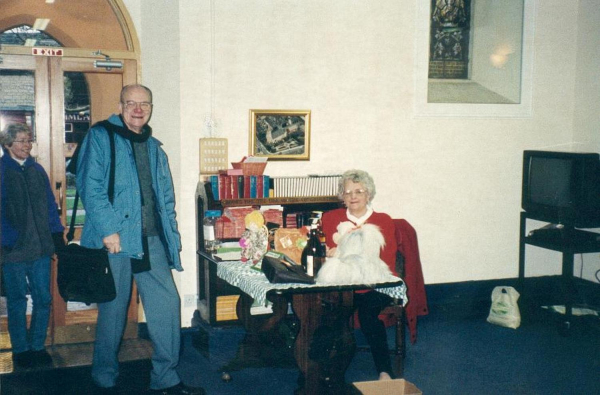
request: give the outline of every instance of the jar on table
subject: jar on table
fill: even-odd
[[[220,242],[217,237],[216,228],[216,221],[220,218],[221,214],[221,210],[206,210],[203,221],[204,246],[206,253],[216,253],[219,246]]]

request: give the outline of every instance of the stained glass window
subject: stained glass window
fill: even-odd
[[[469,51],[470,29],[471,0],[432,0],[431,14],[429,78],[450,79],[469,79]]]

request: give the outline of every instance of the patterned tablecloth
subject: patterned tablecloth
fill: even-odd
[[[296,283],[276,284],[270,283],[264,274],[260,271],[252,268],[250,264],[237,261],[226,261],[217,263],[217,276],[232,285],[237,287],[245,293],[252,297],[256,303],[262,306],[268,305],[267,294],[270,291],[282,291],[292,288],[308,288],[325,287],[328,289],[335,289],[335,286],[324,286],[317,283],[313,285]],[[399,285],[390,287],[374,287],[377,291],[388,295],[396,299],[402,300],[404,306],[408,301],[406,291],[406,285],[403,283]],[[398,282],[400,278],[390,275],[388,281],[379,284]]]

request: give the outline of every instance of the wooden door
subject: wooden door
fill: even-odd
[[[10,122],[27,122],[34,132],[34,147],[33,154],[49,175],[63,224],[68,228],[74,192],[74,176],[66,173],[66,165],[88,128],[94,123],[118,111],[119,94],[122,86],[136,82],[136,60],[122,60],[123,67],[108,69],[94,67],[94,58],[18,55],[3,55],[3,61],[0,65],[0,81],[3,85],[3,97],[13,96],[15,100],[12,106],[6,105],[7,100],[3,100],[1,111],[3,125]],[[56,285],[56,261],[53,261],[53,272],[51,284],[53,300],[51,321],[49,327],[48,343],[58,344],[94,341],[97,311],[94,305],[88,306],[76,303],[65,303],[59,294]],[[134,290],[128,314],[127,337],[137,337],[137,294]],[[79,239],[80,230],[85,215],[78,215],[78,223],[75,240]],[[0,329],[5,330],[6,326],[3,321]],[[74,100],[72,95],[79,95]]]

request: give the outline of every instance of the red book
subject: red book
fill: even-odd
[[[231,199],[232,197],[232,182],[231,177],[227,176],[224,177],[225,181],[225,199]]]
[[[220,201],[221,199],[225,199],[227,198],[226,187],[226,181],[227,177],[226,173],[224,173],[220,172],[218,178],[219,197]]]
[[[230,175],[227,177],[230,179],[231,189],[232,193],[231,194],[233,199],[235,199],[239,198],[239,185],[237,179],[238,176]]]
[[[244,176],[244,187],[243,198],[251,198],[250,187],[250,176]]]

